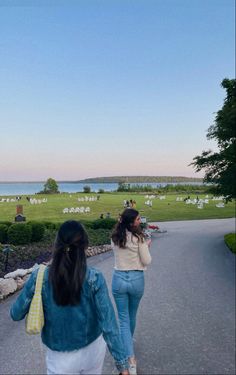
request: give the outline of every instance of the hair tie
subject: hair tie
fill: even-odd
[[[67,247],[63,250],[67,253],[70,252],[71,249],[69,248],[71,247]]]

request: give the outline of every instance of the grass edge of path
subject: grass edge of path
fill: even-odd
[[[234,231],[233,233],[229,233],[224,236],[224,240],[229,249],[235,254],[236,254],[236,234]]]

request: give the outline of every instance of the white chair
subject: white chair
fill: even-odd
[[[215,205],[217,206],[215,207],[220,208],[224,208],[225,207],[224,203],[219,203]]]
[[[198,209],[203,209],[203,203],[199,203],[197,206]]]

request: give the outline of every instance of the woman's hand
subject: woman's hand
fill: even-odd
[[[127,370],[125,370],[123,371],[118,375],[129,375],[129,371]]]

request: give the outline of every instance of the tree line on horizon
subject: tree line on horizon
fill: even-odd
[[[76,181],[72,181],[70,182],[85,183],[167,183],[188,182],[201,182],[204,180],[201,178],[192,177],[176,176],[111,176],[109,177],[103,177],[89,178],[81,180]]]

